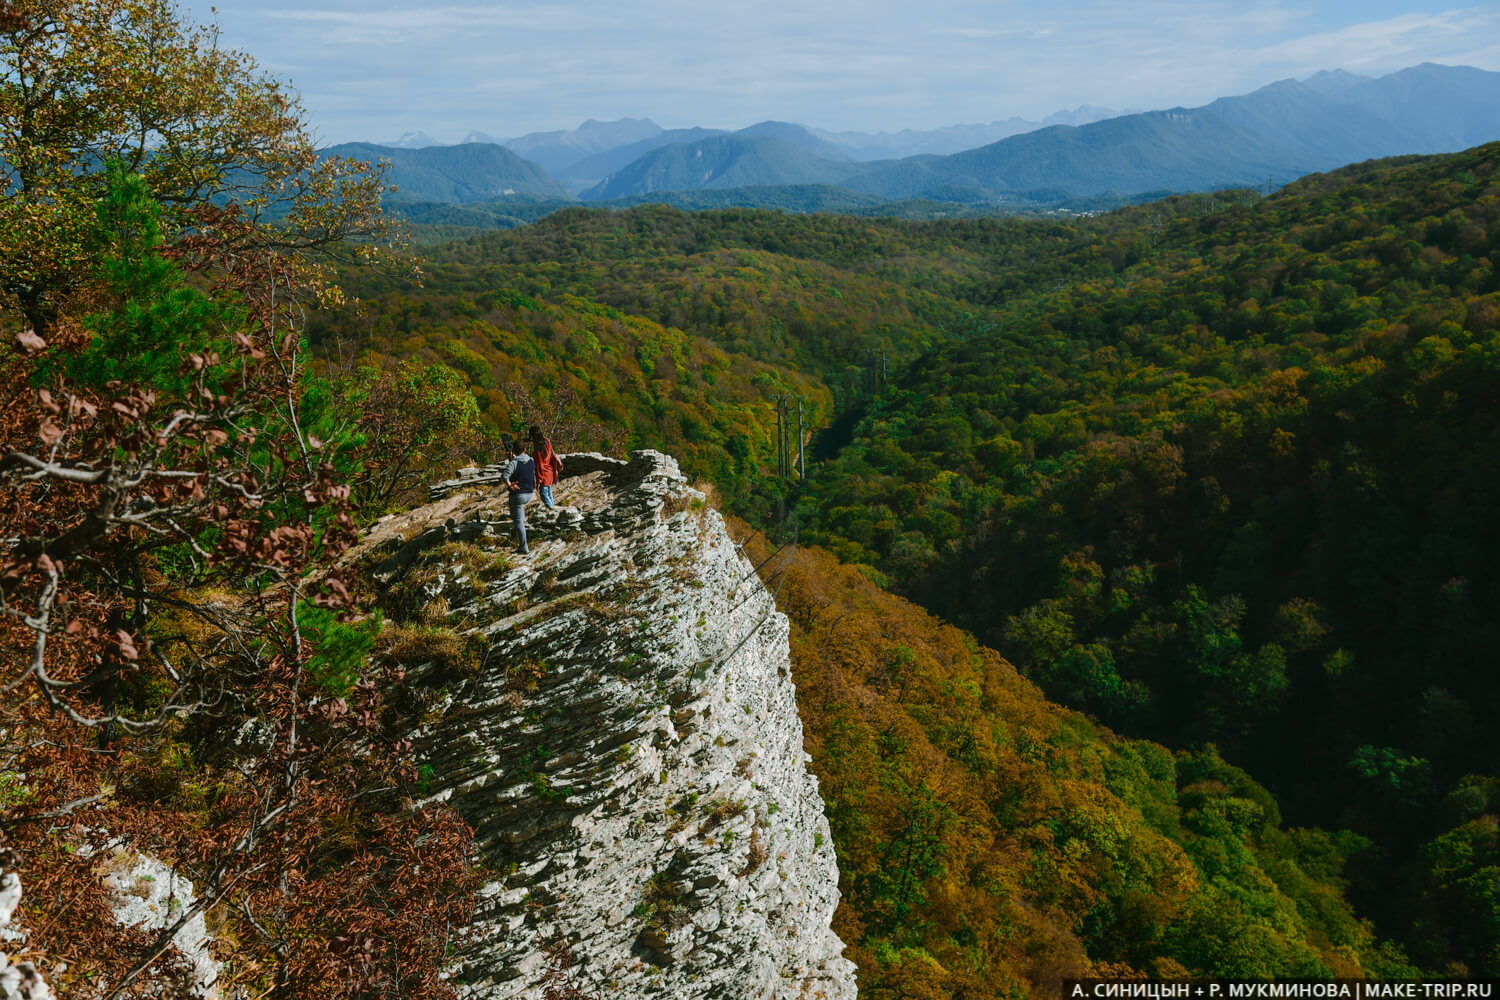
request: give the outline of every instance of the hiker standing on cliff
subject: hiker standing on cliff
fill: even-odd
[[[533,499],[536,480],[536,466],[533,460],[525,451],[525,443],[520,437],[508,441],[510,458],[504,469],[504,475],[509,491],[509,509],[515,525],[519,542],[518,551],[524,554],[529,552],[525,522],[524,505]]]
[[[562,461],[557,455],[550,440],[543,435],[540,425],[532,424],[529,430],[531,445],[531,454],[536,466],[536,479],[541,500],[548,509],[556,509],[551,488],[558,480],[563,467]]]

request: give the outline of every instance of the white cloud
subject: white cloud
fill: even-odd
[[[1383,72],[1425,61],[1448,61],[1477,54],[1491,64],[1480,68],[1494,68],[1493,59],[1500,50],[1500,8],[1478,8],[1427,14],[1410,14],[1384,20],[1351,25],[1337,30],[1290,39],[1264,49],[1261,54],[1270,63],[1301,67],[1325,68],[1334,64],[1354,71],[1364,69]],[[1489,45],[1475,45],[1475,39],[1490,39]]]
[[[1427,60],[1500,69],[1500,12],[1492,6],[1439,10],[1387,9],[1403,0],[1051,0],[863,0],[809,4],[802,0],[721,0],[710,9],[690,0],[563,0],[427,7],[386,0],[312,0],[296,8],[283,0],[242,0],[218,15],[226,42],[246,49],[300,88],[322,134],[331,140],[390,137],[415,128],[454,140],[473,128],[499,135],[574,126],[585,117],[649,116],[668,127],[699,125],[734,127],[773,117],[838,129],[892,130],[1021,116],[1035,118],[1084,103],[1115,107],[1193,105],[1327,67],[1377,74]]]
[[[958,35],[962,37],[987,39],[1022,33],[1022,29],[1017,28],[1005,29],[973,27],[938,27],[930,30],[936,34]]]

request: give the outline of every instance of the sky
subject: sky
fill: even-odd
[[[300,91],[315,133],[323,142],[384,141],[415,130],[452,143],[474,130],[505,139],[535,131],[573,128],[587,118],[649,117],[660,126],[737,128],[772,118],[833,130],[890,131],[1044,116],[1083,105],[1139,110],[1195,105],[1334,67],[1374,77],[1425,61],[1500,71],[1500,1],[1468,6],[1393,0],[920,0],[525,0],[497,3],[391,0],[223,0],[223,7],[189,7],[192,18],[217,22],[222,43],[245,51]]]

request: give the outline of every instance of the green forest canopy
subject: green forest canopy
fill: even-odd
[[[663,447],[723,490],[729,507],[766,526],[778,504],[792,503],[800,535],[994,645],[1048,693],[1130,735],[1158,740],[1181,753],[1218,753],[1268,787],[1291,823],[1353,831],[1326,866],[1357,907],[1426,969],[1500,973],[1500,870],[1495,679],[1497,428],[1493,404],[1500,303],[1492,261],[1498,206],[1494,145],[1451,156],[1378,161],[1303,179],[1266,200],[1247,192],[1177,197],[1088,219],[913,222],[744,210],[689,214],[656,205],[615,213],[579,209],[434,250],[423,290],[364,274],[350,276],[367,314],[317,320],[312,331],[327,353],[352,347],[377,364],[415,356],[463,370],[491,424],[512,430],[520,392],[569,403],[583,430],[569,447]],[[767,475],[774,438],[771,392],[803,393],[822,432],[809,482],[789,485]],[[893,379],[873,394],[863,364],[868,351],[886,351]]]

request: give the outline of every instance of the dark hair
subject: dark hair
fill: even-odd
[[[532,424],[529,429],[529,435],[532,441],[540,443],[545,440],[540,424]]]
[[[526,442],[521,437],[516,437],[508,440],[508,447],[509,453],[513,456],[521,454],[525,451],[525,446]]]

